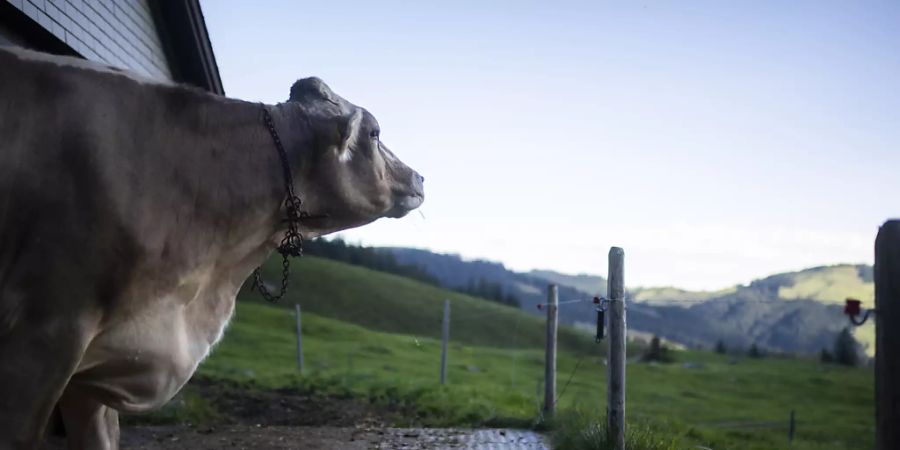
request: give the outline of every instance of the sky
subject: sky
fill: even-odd
[[[900,211],[900,1],[690,1],[653,2],[491,1],[416,2],[395,0],[311,2],[206,0],[202,6],[227,96],[254,101],[283,102],[296,78],[317,75],[342,97],[371,111],[380,122],[383,142],[425,178],[426,200],[420,211],[401,219],[384,219],[337,236],[364,245],[413,247],[502,262],[513,270],[549,269],[569,273],[606,274],[609,246],[624,247],[626,285],[718,289],[779,272],[835,263],[871,263],[877,226]]]

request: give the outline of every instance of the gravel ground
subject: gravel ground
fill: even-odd
[[[211,429],[190,429],[183,427],[136,427],[126,430],[122,437],[122,448],[140,450],[236,449],[279,449],[301,449],[305,450],[346,449],[450,449],[544,450],[549,449],[540,435],[529,431],[494,429],[480,429],[476,430],[458,429],[393,428],[375,429],[340,427],[298,427],[282,426],[262,427],[240,425]]]
[[[543,437],[531,431],[502,429],[440,429],[418,428],[360,428],[348,427],[266,426],[232,425],[196,429],[191,427],[177,425],[173,426],[137,426],[124,428],[121,438],[121,449],[126,450],[205,450],[209,449],[268,450],[394,449],[402,450],[437,449],[518,450],[550,450]],[[50,438],[46,450],[61,450],[67,448],[62,438]]]

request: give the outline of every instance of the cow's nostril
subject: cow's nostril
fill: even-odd
[[[410,181],[411,183],[411,187],[415,194],[419,195],[423,195],[424,191],[423,183],[425,178],[416,172],[412,172],[412,177]]]

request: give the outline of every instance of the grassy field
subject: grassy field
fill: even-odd
[[[542,373],[542,352],[538,349],[518,349],[452,344],[448,386],[438,385],[439,342],[431,338],[376,332],[312,314],[304,316],[304,342],[307,371],[300,377],[294,362],[293,318],[287,310],[263,305],[240,303],[237,315],[220,346],[200,368],[201,375],[254,383],[262,387],[294,386],[329,394],[354,396],[368,401],[403,405],[413,412],[408,422],[432,425],[504,425],[529,426],[538,423],[538,383]],[[823,449],[872,448],[872,373],[866,369],[848,369],[799,360],[733,360],[719,355],[693,352],[676,352],[679,363],[664,365],[637,363],[628,365],[628,418],[637,426],[647,428],[685,445],[703,445],[716,449],[769,449],[786,447],[787,419],[791,409],[796,410],[798,425],[794,448]],[[605,375],[601,357],[562,352],[559,362],[560,410],[580,410],[582,415],[599,417],[605,394]],[[771,428],[751,428],[752,422],[783,422]],[[574,373],[571,383],[563,390],[570,375]]]
[[[556,421],[542,422],[539,413],[539,386],[543,371],[543,320],[518,311],[396,277],[309,257],[300,267],[293,292],[302,292],[305,371],[301,376],[296,369],[292,309],[294,297],[275,307],[261,304],[244,294],[224,339],[198,371],[201,376],[247,383],[253,389],[292,387],[323,394],[357,398],[365,402],[394,405],[407,412],[396,425],[475,426],[551,426],[560,448],[603,448],[596,439],[605,399],[605,368],[601,345],[594,344],[591,336],[567,328],[559,359],[558,391],[560,415]],[[632,449],[676,449],[701,445],[714,449],[762,449],[787,448],[787,421],[791,410],[795,410],[798,424],[793,449],[867,449],[873,446],[873,377],[870,369],[851,369],[794,359],[738,359],[704,352],[676,352],[676,364],[631,363],[628,367],[628,420],[634,432]],[[446,296],[453,304],[448,385],[438,384],[440,345],[438,340],[441,304]],[[180,407],[194,410],[176,417],[215,415],[203,402],[188,395]]]

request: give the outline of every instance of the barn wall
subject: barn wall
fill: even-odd
[[[154,24],[148,0],[0,0],[9,3],[24,13],[85,58],[128,69],[152,78],[172,80],[172,73],[160,40],[160,34]]]

